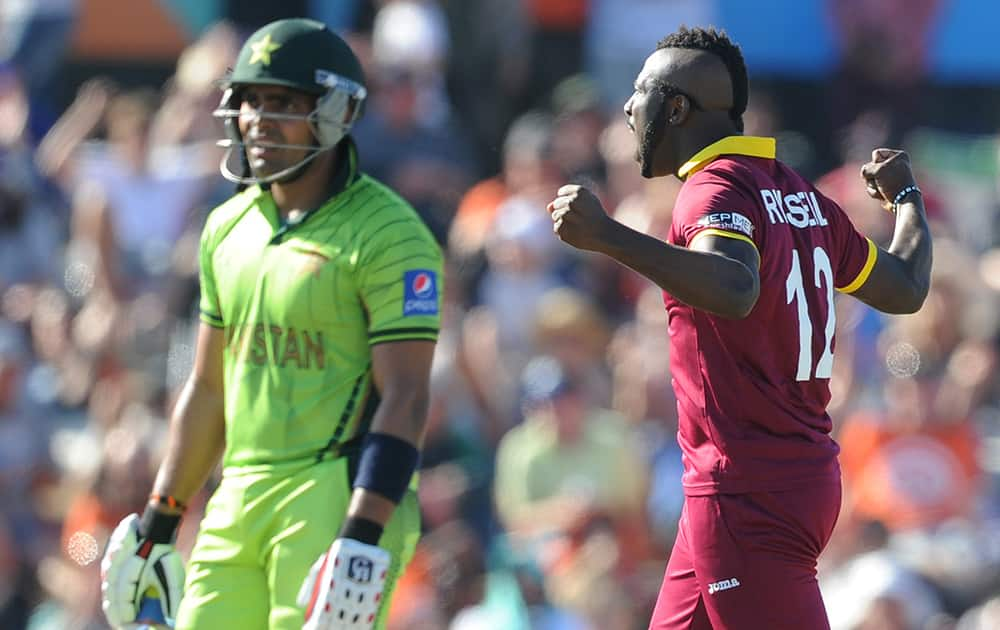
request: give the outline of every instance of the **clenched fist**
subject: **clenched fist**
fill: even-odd
[[[608,216],[601,203],[592,192],[579,185],[572,184],[562,186],[557,192],[557,197],[546,206],[553,221],[553,230],[563,241],[579,249],[593,251],[600,251],[609,231],[614,224],[613,220]]]
[[[893,211],[893,202],[898,194],[909,186],[915,186],[915,180],[912,172],[908,155],[901,150],[881,148],[872,151],[872,160],[864,164],[861,169],[861,175],[865,182],[867,192],[871,197],[880,201],[885,209]]]

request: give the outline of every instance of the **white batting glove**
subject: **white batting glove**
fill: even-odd
[[[116,629],[136,621],[143,595],[149,590],[155,591],[160,600],[162,610],[168,625],[172,626],[178,610],[184,582],[184,568],[182,559],[173,544],[155,544],[141,537],[138,530],[139,516],[133,513],[121,521],[112,534],[101,564],[101,574],[102,608],[110,625]]]
[[[349,538],[337,538],[327,551],[321,555],[313,565],[298,595],[297,603],[305,609],[305,623],[302,630],[366,630],[372,628],[380,606],[385,581],[391,558],[390,554],[384,549]]]

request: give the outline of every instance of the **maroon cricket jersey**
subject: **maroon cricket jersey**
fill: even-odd
[[[670,366],[679,410],[679,439],[684,461],[683,484],[687,495],[784,490],[839,477],[838,446],[830,435],[832,421],[826,412],[833,361],[835,321],[834,291],[853,292],[863,284],[874,265],[878,248],[856,230],[842,209],[775,157],[774,139],[734,136],[722,139],[695,155],[678,173],[687,178],[676,201],[668,242],[688,248],[695,239],[708,234],[747,241],[760,252],[760,293],[756,305],[745,319],[727,319],[690,307],[665,292],[671,350]]]

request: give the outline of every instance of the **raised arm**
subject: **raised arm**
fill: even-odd
[[[79,146],[90,136],[100,123],[114,93],[114,87],[104,79],[94,79],[83,84],[72,104],[43,138],[36,153],[36,163],[41,173],[67,187],[73,160],[73,156]]]
[[[932,260],[932,242],[921,195],[916,186],[907,154],[900,150],[878,149],[873,152],[873,159],[862,167],[861,174],[865,181],[869,195],[882,201],[883,205],[894,212],[896,217],[893,237],[888,249],[880,249],[872,271],[865,283],[852,294],[862,301],[883,312],[897,314],[913,313],[920,309],[928,293]]]
[[[690,248],[678,247],[633,230],[609,217],[592,193],[578,185],[567,185],[559,189],[557,198],[547,206],[554,223],[553,228],[562,240],[580,249],[602,253],[635,270],[681,301],[693,307],[728,318],[744,318],[750,313],[759,296],[758,253],[754,246],[741,240],[706,234],[693,240]]]

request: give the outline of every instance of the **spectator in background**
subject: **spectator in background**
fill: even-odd
[[[376,15],[372,39],[372,57],[373,101],[353,132],[360,144],[370,148],[364,157],[365,170],[397,191],[414,207],[441,243],[447,241],[447,231],[462,193],[477,173],[472,151],[465,132],[452,114],[450,101],[444,87],[449,38],[443,13],[436,4],[399,0],[388,4]]]
[[[531,316],[525,317],[525,304],[535,304],[549,290],[568,283],[561,273],[561,263],[568,258],[553,245],[550,226],[541,210],[545,206],[533,197],[519,195],[507,199],[498,209],[486,247],[487,268],[478,287],[478,300],[495,319],[500,355],[506,369],[514,374],[519,373],[525,362],[535,352]]]
[[[234,24],[238,32],[238,39],[244,39],[250,34],[266,24],[281,19],[301,17],[307,15],[311,3],[307,0],[281,0],[281,2],[246,2],[239,0],[221,0],[223,17]]]
[[[553,157],[555,122],[550,114],[533,110],[519,118],[512,127],[504,145],[504,171],[500,180],[495,179],[470,192],[452,235],[460,253],[470,252],[475,262],[478,246],[483,248],[486,265],[480,276],[468,279],[471,299],[485,307],[484,319],[492,319],[496,332],[502,371],[516,376],[536,350],[531,316],[525,316],[524,304],[535,304],[548,290],[573,283],[573,257],[551,240],[551,228],[543,210],[552,189],[558,185],[562,172]],[[494,208],[493,199],[501,199]]]
[[[500,207],[511,197],[542,198],[561,174],[552,158],[553,119],[549,114],[533,110],[521,115],[511,126],[503,142],[501,173],[480,181],[468,189],[462,197],[451,225],[448,238],[449,253],[457,262],[458,287],[454,289],[464,304],[476,300],[476,287],[485,269],[487,244],[497,227],[497,218]]]
[[[170,250],[190,222],[193,209],[204,202],[210,175],[216,172],[218,153],[201,145],[161,144],[150,130],[165,128],[154,124],[158,97],[154,91],[141,90],[119,93],[107,82],[98,80],[84,84],[73,104],[43,141],[39,151],[39,163],[44,174],[55,179],[70,198],[85,190],[91,190],[86,199],[102,201],[75,208],[77,213],[93,212],[92,220],[103,237],[98,268],[120,270],[120,277],[110,281],[115,297],[135,296],[162,280],[171,269]],[[87,141],[101,125],[106,129],[107,139],[103,141]]]
[[[561,174],[552,158],[553,121],[550,115],[541,111],[532,110],[521,115],[511,126],[503,143],[501,172],[474,185],[462,196],[448,235],[448,250],[457,264],[457,293],[464,304],[474,303],[478,298],[478,286],[487,270],[487,248],[498,227],[497,219],[501,206],[511,198],[524,197],[540,200]]]
[[[579,385],[581,392],[589,405],[599,408],[609,408],[611,404],[611,376],[606,365],[606,353],[611,333],[607,322],[597,306],[584,292],[568,287],[559,287],[544,293],[536,303],[534,331],[535,347],[539,353],[555,358],[571,380]]]
[[[339,0],[335,3],[324,0],[307,0],[308,14],[312,18],[324,23],[335,32],[346,32],[355,30],[362,15],[370,3],[362,0]]]
[[[11,533],[4,514],[0,514],[0,627],[13,629],[25,627],[30,610],[30,603],[27,599],[22,589],[28,573],[28,563],[21,553],[15,537]]]
[[[973,608],[961,616],[956,626],[956,630],[989,630],[993,628],[1000,627],[1000,597],[994,596],[981,605]]]
[[[717,23],[717,0],[671,0],[667,2],[656,0],[591,0],[584,45],[587,71],[601,91],[602,101],[606,107],[617,110],[632,91],[631,80],[636,75],[649,51],[665,31],[669,31],[683,24],[702,25]]]
[[[918,121],[923,100],[919,95],[926,76],[928,47],[932,28],[942,0],[828,0],[827,6],[836,32],[840,37],[841,64],[827,95],[833,129],[844,127],[863,111],[872,107],[887,107],[892,113],[889,142],[898,142],[901,132],[909,129]]]
[[[86,629],[96,627],[94,621],[101,616],[99,563],[94,561],[98,552],[98,541],[106,540],[117,521],[143,500],[145,491],[152,479],[153,470],[150,466],[150,454],[145,445],[154,444],[163,439],[162,435],[156,437],[132,423],[110,431],[104,436],[97,465],[84,487],[74,487],[78,480],[68,474],[60,491],[70,497],[58,546],[48,549],[40,564],[44,569],[40,574],[42,586],[54,596],[47,606],[33,614],[31,630]]]
[[[613,408],[623,416],[639,435],[643,456],[650,471],[648,496],[646,504],[648,522],[654,541],[667,549],[672,545],[681,511],[684,497],[680,480],[683,470],[681,452],[676,438],[677,426],[677,403],[670,381],[663,377],[664,368],[668,365],[671,351],[669,341],[661,333],[667,325],[667,314],[663,307],[661,291],[656,286],[646,285],[636,302],[633,320],[624,323],[616,330],[608,350],[608,362],[613,378]]]
[[[552,157],[562,173],[571,180],[589,184],[603,191],[605,178],[605,165],[600,152],[600,139],[608,118],[600,100],[600,95],[596,84],[585,75],[577,74],[563,80],[555,86],[552,96],[552,107],[555,118],[552,148]]]
[[[49,454],[49,442],[53,433],[53,424],[50,418],[39,415],[38,405],[31,399],[26,381],[32,368],[30,350],[20,327],[0,320],[0,501],[4,505],[0,519],[0,579],[7,570],[14,572],[0,581],[9,591],[0,586],[0,620],[3,619],[4,600],[11,598],[18,599],[17,587],[26,586],[18,582],[20,569],[35,565],[47,547],[44,541],[42,523],[37,513],[38,491],[52,475]],[[3,627],[18,627],[0,624]]]
[[[973,515],[981,474],[977,459],[978,440],[968,415],[953,415],[954,411],[941,408],[947,385],[934,378],[890,380],[887,384],[888,408],[884,416],[862,412],[848,418],[841,434],[846,491],[845,496],[851,506],[844,513],[856,519],[877,519],[896,532],[910,528],[933,528],[951,518],[968,518]]]
[[[643,545],[642,502],[646,487],[645,472],[638,456],[639,447],[621,416],[589,404],[580,386],[558,361],[551,357],[537,357],[526,366],[521,377],[526,419],[502,438],[497,453],[495,496],[500,520],[512,537],[513,544],[540,558],[546,572],[563,570],[594,531],[609,531],[625,557]]]
[[[836,571],[822,576],[821,582],[829,613],[831,630],[930,630],[929,622],[944,610],[938,594],[920,575],[903,565],[889,549],[889,534],[879,523],[870,522],[857,534],[858,553]]]
[[[224,76],[236,58],[239,50],[240,40],[236,28],[228,22],[219,22],[207,29],[199,38],[186,48],[177,59],[176,70],[165,86],[163,96],[149,129],[150,141],[157,144],[151,149],[165,151],[172,147],[181,147],[208,143],[213,146],[218,137],[218,124],[209,114],[218,101],[217,80]],[[215,157],[221,157],[221,152],[215,152]],[[189,156],[179,155],[180,160]],[[208,154],[213,153],[203,148]]]
[[[523,95],[531,64],[531,48],[529,44],[529,27],[524,4],[507,0],[480,0],[476,2],[445,2],[442,6],[448,17],[452,44],[448,61],[449,87],[457,109],[478,152],[477,157],[486,173],[501,169],[501,157],[496,148],[503,145],[506,131],[511,123],[522,111]]]
[[[536,558],[529,552],[510,547],[507,538],[498,537],[491,554],[492,565],[487,575],[483,601],[466,607],[457,612],[448,630],[491,630],[498,628],[513,630],[586,630],[609,627],[590,625],[583,616],[553,601],[550,585]]]
[[[25,89],[18,75],[11,67],[0,67],[0,295],[12,285],[19,283],[36,284],[54,279],[57,275],[59,257],[58,252],[64,239],[56,200],[47,191],[34,163],[33,146],[28,133],[29,105]]]
[[[861,229],[871,234],[873,239],[881,242],[891,236],[892,220],[879,205],[856,186],[857,172],[866,160],[870,146],[879,146],[885,143],[889,134],[889,117],[887,111],[874,109],[862,113],[838,131],[838,147],[841,164],[832,170],[820,176],[817,182],[817,188],[836,202],[847,212]]]
[[[499,433],[506,428],[476,397],[458,356],[450,331],[446,331],[439,341],[432,370],[428,417],[420,463],[421,481],[419,492],[423,525],[429,530],[457,519],[465,522],[484,544],[492,536],[494,527],[491,490],[494,452]]]
[[[522,0],[528,26],[530,54],[529,75],[526,85],[528,105],[536,107],[545,102],[558,83],[564,79],[579,72],[583,65],[583,41],[590,11],[591,0]]]
[[[79,0],[6,0],[0,4],[0,63],[10,63],[25,82],[29,102],[33,111],[31,135],[36,139],[42,137],[56,117],[55,106],[53,99],[55,80],[67,49],[72,40],[72,30],[77,20]]]
[[[884,349],[886,366],[891,376],[884,384],[884,412],[863,408],[846,419],[838,437],[843,448],[841,459],[844,471],[846,506],[844,520],[878,520],[894,532],[915,529],[930,531],[950,519],[975,519],[982,472],[977,454],[980,448],[978,434],[973,422],[974,409],[981,407],[997,363],[996,349],[979,339],[991,339],[996,333],[996,316],[977,323],[969,318],[974,312],[970,298],[974,285],[960,272],[968,263],[947,255],[948,247],[943,246],[924,308],[914,316],[896,321],[884,333],[880,345]],[[987,329],[970,330],[969,324]]]

